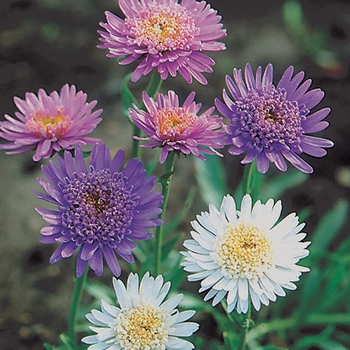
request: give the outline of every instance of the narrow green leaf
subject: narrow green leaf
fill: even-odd
[[[165,237],[171,232],[173,231],[179,226],[186,216],[191,208],[195,197],[196,189],[193,187],[191,187],[189,193],[181,210],[180,211],[172,221],[165,227],[163,232]]]
[[[87,280],[85,284],[85,288],[86,292],[90,294],[92,296],[97,300],[102,300],[102,299],[112,304],[115,302],[115,297],[111,287],[105,285],[101,283],[90,280]]]
[[[290,189],[295,187],[301,184],[307,180],[308,177],[309,176],[299,171],[289,171],[291,172],[279,173],[269,181],[264,183],[261,189],[259,198],[263,201],[265,201],[271,198],[276,200],[282,197],[283,193]]]
[[[324,216],[320,221],[316,229],[311,237],[312,243],[309,250],[315,251],[319,250],[326,249],[330,243],[334,240],[347,219],[348,213],[348,202],[342,199],[340,199]]]
[[[219,207],[221,204],[223,198],[228,192],[226,182],[226,178],[225,171],[222,160],[218,156],[214,155],[208,155],[206,162],[195,158],[196,178],[202,199],[208,204],[211,203]]]
[[[169,254],[173,249],[174,248],[181,237],[181,235],[180,234],[176,234],[163,243],[163,258],[166,259]]]
[[[122,108],[124,115],[128,118],[131,123],[133,123],[130,117],[129,112],[129,108],[132,107],[132,104],[138,105],[138,101],[137,100],[131,91],[128,86],[128,82],[130,81],[131,77],[132,74],[127,74],[122,81],[121,88],[121,92]]]
[[[300,327],[306,320],[306,316],[314,311],[315,306],[320,305],[318,304],[317,291],[319,290],[321,281],[321,272],[317,269],[313,269],[307,276],[303,276],[303,283],[300,287],[300,292],[301,292],[299,304],[295,305],[296,322],[294,324],[293,329]]]
[[[54,346],[47,343],[44,343],[43,345],[46,350],[55,350],[55,347]]]
[[[67,334],[63,333],[60,336],[60,340],[62,344],[63,345],[65,346],[65,350],[78,350],[78,348],[76,344]]]

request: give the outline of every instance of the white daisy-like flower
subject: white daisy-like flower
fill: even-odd
[[[297,265],[298,261],[309,254],[307,248],[310,242],[301,242],[307,235],[301,231],[306,224],[300,223],[298,216],[293,212],[276,224],[280,216],[282,208],[281,200],[275,203],[273,199],[269,199],[264,205],[259,200],[252,207],[252,198],[248,194],[243,197],[240,211],[236,209],[236,203],[230,195],[224,196],[220,211],[213,205],[209,204],[209,212],[203,212],[191,224],[194,229],[191,233],[192,239],[186,240],[183,245],[189,250],[181,253],[185,256],[184,270],[191,273],[188,277],[189,281],[201,281],[199,292],[210,290],[204,297],[205,302],[213,297],[212,306],[217,305],[227,294],[227,311],[232,312],[236,307],[237,313],[247,313],[250,300],[256,310],[260,310],[261,304],[268,305],[270,301],[275,301],[278,296],[285,296],[285,289],[295,290],[296,286],[293,282],[298,281],[301,274],[310,270],[308,268]]]
[[[181,293],[163,302],[167,295],[171,285],[170,281],[165,283],[161,275],[154,279],[147,272],[142,279],[139,286],[139,275],[130,273],[125,287],[122,281],[113,277],[113,284],[119,307],[111,305],[105,301],[101,300],[101,311],[93,310],[85,317],[97,327],[91,325],[90,329],[97,334],[82,338],[83,343],[92,344],[87,348],[91,350],[136,350],[194,349],[193,344],[181,338],[190,336],[199,328],[198,324],[193,322],[185,322],[194,315],[196,311],[187,311],[179,312],[176,308],[184,297]]]

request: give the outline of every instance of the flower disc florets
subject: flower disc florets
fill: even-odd
[[[18,121],[6,114],[4,118],[8,120],[0,123],[0,137],[13,142],[6,144],[0,145],[0,149],[11,150],[5,153],[10,154],[20,153],[35,148],[34,161],[38,161],[42,158],[50,158],[54,152],[58,152],[62,149],[72,149],[77,145],[84,146],[87,144],[93,144],[101,140],[85,136],[91,133],[101,121],[102,119],[98,117],[102,114],[102,109],[92,112],[98,101],[87,103],[87,95],[81,91],[77,92],[74,85],[70,86],[66,83],[59,93],[55,91],[48,96],[44,90],[40,89],[37,96],[32,93],[27,93],[24,100],[14,96],[14,101],[20,112],[15,112]]]
[[[99,23],[106,31],[99,31],[103,44],[97,47],[109,50],[108,57],[128,56],[119,64],[128,64],[137,60],[141,61],[132,76],[132,82],[140,79],[142,75],[146,75],[156,68],[164,81],[170,75],[175,77],[178,71],[187,82],[192,83],[192,76],[201,83],[206,85],[207,81],[201,72],[212,72],[211,66],[215,64],[213,60],[201,52],[208,51],[219,51],[225,49],[225,44],[216,41],[226,36],[226,31],[222,29],[221,18],[205,1],[198,2],[194,0],[183,1],[180,3],[176,0],[149,0],[141,1],[119,0],[119,6],[125,16],[124,20],[107,11],[106,16],[107,23]]]
[[[155,280],[147,271],[139,284],[139,276],[135,274],[129,274],[126,286],[119,280],[113,279],[114,290],[120,307],[113,306],[102,300],[101,311],[93,310],[85,316],[90,322],[98,327],[91,326],[90,329],[97,334],[82,338],[83,343],[92,344],[88,349],[142,350],[173,350],[178,349],[189,350],[194,348],[193,344],[181,338],[192,335],[198,328],[198,324],[193,322],[187,322],[196,312],[188,311],[179,312],[176,308],[183,298],[181,294],[174,296],[163,303],[170,289],[170,282],[163,284],[163,277],[159,275]]]
[[[202,105],[194,102],[195,93],[193,92],[189,95],[182,106],[179,105],[179,98],[173,91],[169,91],[167,95],[157,94],[156,100],[151,99],[146,92],[143,92],[143,102],[148,112],[139,109],[135,104],[130,110],[130,115],[135,124],[148,136],[144,138],[135,138],[150,142],[140,147],[160,147],[162,150],[159,159],[160,163],[164,162],[169,152],[176,152],[186,154],[184,155],[192,154],[200,159],[205,160],[205,157],[200,153],[221,155],[213,148],[222,148],[228,141],[223,125],[222,119],[213,114],[214,106],[201,114],[198,113]]]
[[[147,177],[143,164],[136,159],[132,159],[120,172],[120,168],[124,158],[124,151],[119,151],[111,162],[109,150],[104,144],[96,144],[92,150],[89,169],[86,167],[81,149],[77,147],[74,160],[70,152],[65,152],[64,158],[58,158],[58,166],[52,160],[48,166],[42,168],[44,175],[48,178],[48,183],[39,178],[39,183],[47,193],[37,193],[39,198],[58,205],[58,211],[40,208],[36,209],[50,225],[45,227],[41,231],[43,237],[39,240],[43,243],[61,243],[60,247],[54,252],[50,260],[51,263],[70,256],[79,248],[76,270],[78,277],[83,273],[88,262],[97,275],[101,275],[103,271],[103,256],[114,275],[119,276],[121,271],[120,266],[116,258],[116,253],[129,263],[135,262],[131,250],[137,246],[136,240],[147,240],[152,236],[146,230],[159,225],[163,222],[155,217],[161,213],[160,207],[163,197],[159,192],[150,192],[155,184],[155,176]]]
[[[223,200],[220,211],[213,205],[209,205],[209,212],[204,212],[197,216],[197,220],[191,223],[194,229],[191,233],[193,239],[186,240],[183,245],[189,250],[181,253],[185,256],[184,270],[191,273],[188,277],[189,281],[201,281],[200,292],[210,290],[204,298],[205,302],[213,297],[213,306],[217,305],[227,294],[228,313],[236,308],[238,313],[246,313],[251,300],[255,309],[259,311],[261,304],[269,305],[270,301],[275,301],[278,296],[285,296],[285,289],[296,289],[294,282],[299,280],[301,274],[310,269],[297,265],[298,261],[309,254],[307,247],[311,242],[301,242],[307,234],[300,232],[305,224],[299,224],[297,216],[293,213],[276,223],[280,216],[282,208],[280,201],[276,203],[271,199],[264,204],[257,200],[253,207],[250,195],[245,195],[242,200],[241,209],[237,211],[235,201],[231,196],[227,195]]]
[[[271,64],[267,66],[263,75],[261,67],[257,69],[255,78],[251,67],[248,63],[245,69],[245,82],[240,70],[234,69],[233,78],[226,76],[227,87],[234,100],[228,96],[225,89],[223,95],[224,103],[216,99],[216,106],[221,113],[230,120],[231,124],[227,129],[233,145],[228,151],[233,155],[239,155],[247,151],[246,157],[242,160],[243,165],[257,159],[257,169],[264,174],[269,169],[269,162],[273,162],[280,171],[287,171],[286,159],[297,169],[310,174],[314,169],[304,160],[299,155],[303,153],[317,157],[322,157],[327,153],[324,148],[333,147],[333,142],[326,139],[309,136],[308,133],[313,133],[324,130],[328,126],[328,122],[322,120],[330,113],[330,108],[324,108],[310,115],[310,110],[322,100],[324,92],[318,88],[307,92],[312,80],[307,80],[301,84],[304,77],[304,72],[300,72],[293,77],[293,67],[289,67],[285,72],[277,85],[273,86],[273,68]]]

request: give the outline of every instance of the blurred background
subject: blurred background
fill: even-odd
[[[334,140],[335,146],[324,159],[305,158],[316,168],[314,174],[284,195],[286,213],[308,208],[307,232],[312,232],[326,212],[341,199],[350,199],[350,21],[350,1],[344,0],[261,0],[211,0],[212,7],[218,10],[228,34],[224,41],[228,50],[211,55],[217,63],[212,74],[206,74],[209,85],[203,86],[196,82],[187,85],[180,76],[166,80],[161,90],[174,89],[183,99],[194,89],[197,93],[196,102],[203,102],[203,108],[211,107],[214,97],[221,97],[225,74],[231,74],[234,67],[243,69],[248,61],[255,70],[258,65],[275,64],[275,82],[289,65],[294,65],[296,72],[304,69],[307,78],[313,79],[313,88],[320,87],[327,93],[319,107],[330,106],[332,111],[328,118],[330,127],[318,135]],[[98,108],[104,108],[103,120],[92,136],[103,139],[113,152],[123,147],[130,155],[132,128],[122,113],[120,96],[121,80],[135,66],[119,66],[116,60],[105,58],[106,50],[97,49],[99,22],[105,21],[104,11],[108,10],[120,15],[116,0],[0,0],[0,119],[6,113],[13,116],[16,109],[13,103],[13,95],[23,98],[26,92],[36,92],[43,87],[48,93],[60,89],[66,83],[73,84],[88,94],[88,101],[99,100]],[[73,283],[73,259],[63,260],[53,266],[47,262],[55,247],[39,244],[40,230],[45,224],[33,208],[41,205],[30,189],[40,190],[35,178],[41,176],[40,165],[33,162],[31,152],[10,156],[0,152],[0,350],[43,349],[42,342],[57,343],[58,335],[65,330]],[[182,158],[177,164],[178,173],[170,197],[170,214],[182,206],[190,185],[195,184],[195,164]],[[233,192],[242,174],[241,159],[228,156],[224,159],[228,186]],[[186,237],[190,229],[189,222],[198,213],[207,208],[204,199],[197,193],[192,208],[180,228]],[[350,223],[345,223],[337,237],[327,247],[329,254],[337,250],[348,235]],[[149,80],[143,77],[137,86],[129,85],[138,97]],[[102,278],[110,286],[110,272],[106,270]],[[269,176],[277,173],[271,168]],[[350,283],[346,280],[344,289]]]

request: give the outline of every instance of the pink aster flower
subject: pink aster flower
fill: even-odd
[[[227,129],[231,137],[232,146],[228,151],[233,155],[239,155],[247,151],[247,153],[241,164],[249,164],[256,158],[258,171],[262,173],[267,172],[270,162],[274,163],[279,170],[283,171],[287,170],[286,160],[299,170],[306,173],[312,173],[314,168],[299,156],[303,153],[316,157],[321,157],[327,154],[325,148],[333,147],[333,142],[326,139],[309,135],[323,130],[328,127],[328,122],[324,120],[330,112],[330,108],[326,107],[311,113],[311,109],[317,106],[324,97],[324,92],[320,89],[308,90],[312,82],[311,78],[304,81],[305,72],[300,72],[293,76],[294,68],[291,66],[287,68],[277,85],[273,85],[273,66],[269,63],[262,76],[262,68],[258,67],[255,77],[251,67],[248,63],[245,69],[245,75],[243,79],[241,70],[233,69],[233,79],[227,75],[226,80],[227,87],[233,99],[232,100],[224,89],[223,96],[224,103],[217,99],[215,103],[218,111],[230,120],[231,124]]]
[[[179,72],[187,82],[192,83],[192,76],[201,83],[206,85],[207,81],[201,72],[212,72],[211,66],[215,64],[213,60],[201,52],[213,52],[225,49],[225,44],[216,41],[226,36],[226,30],[222,29],[221,16],[204,1],[182,0],[181,4],[176,0],[119,0],[119,6],[125,16],[124,20],[109,12],[105,12],[107,23],[99,23],[106,31],[98,31],[101,36],[99,40],[104,43],[97,47],[110,50],[106,57],[128,56],[119,63],[125,65],[138,60],[139,64],[132,76],[132,81],[137,82],[143,75],[148,75],[156,66],[162,80],[166,80],[169,74],[174,77]]]
[[[31,149],[36,148],[33,160],[38,161],[43,158],[48,158],[52,155],[54,151],[58,152],[62,149],[71,149],[78,145],[83,146],[96,143],[99,139],[84,136],[93,131],[102,119],[98,117],[102,114],[102,109],[92,111],[98,101],[86,102],[88,96],[82,91],[76,92],[76,86],[67,84],[62,87],[60,93],[55,91],[48,95],[44,89],[39,89],[37,97],[34,93],[26,93],[24,101],[18,97],[14,97],[14,102],[20,112],[14,112],[17,119],[5,114],[6,121],[0,122],[0,137],[12,143],[9,143],[0,145],[0,149],[5,150],[12,150],[5,153],[8,154],[17,154]]]
[[[174,91],[168,91],[168,95],[157,94],[156,101],[149,97],[147,93],[143,92],[143,102],[148,112],[139,109],[135,104],[130,110],[130,116],[136,125],[149,136],[143,138],[135,137],[135,139],[148,141],[151,142],[140,147],[162,147],[159,159],[161,165],[166,160],[168,153],[173,151],[187,155],[192,154],[200,159],[205,160],[205,157],[200,153],[221,155],[212,147],[221,148],[227,143],[226,131],[223,130],[222,118],[212,114],[215,108],[213,106],[198,116],[201,105],[194,102],[195,92],[191,92],[181,107],[179,104],[179,99]]]

